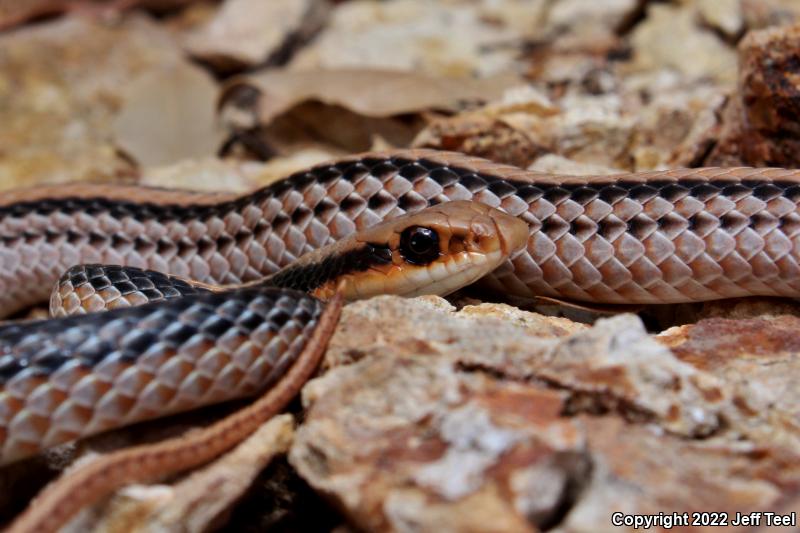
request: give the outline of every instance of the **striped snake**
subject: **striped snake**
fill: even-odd
[[[103,186],[43,187],[6,193],[0,199],[0,308],[8,314],[45,299],[63,271],[85,263],[125,265],[132,268],[85,266],[70,269],[58,283],[50,304],[57,315],[75,314],[110,307],[109,312],[0,327],[0,461],[9,462],[55,444],[133,422],[271,388],[254,406],[280,388],[284,404],[313,370],[313,364],[300,365],[306,351],[319,356],[336,318],[338,296],[327,308],[317,298],[332,298],[339,288],[350,299],[385,292],[411,295],[426,292],[447,292],[478,279],[487,288],[520,297],[544,296],[580,302],[617,303],[673,303],[755,295],[800,296],[800,172],[780,169],[724,168],[688,169],[586,177],[546,175],[454,153],[414,150],[359,155],[314,167],[245,196]],[[145,473],[134,452],[116,463],[89,464],[79,481],[39,499],[17,524],[18,530],[40,530],[60,524],[77,507],[122,484],[163,471],[168,464],[190,467],[187,451],[159,448],[158,467]],[[448,206],[483,221],[460,226],[447,212]],[[269,397],[269,413],[284,405]],[[399,276],[398,264],[417,266]],[[469,267],[478,256],[486,259],[480,267]],[[224,442],[224,431],[207,438]],[[69,491],[83,486],[81,499]],[[218,455],[225,446],[211,446]],[[150,299],[167,300],[138,305]]]

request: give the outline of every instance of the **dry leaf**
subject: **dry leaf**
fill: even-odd
[[[16,30],[0,35],[0,108],[4,111],[0,124],[0,187],[9,188],[44,182],[61,182],[79,180],[105,180],[134,175],[136,171],[131,162],[120,156],[113,140],[112,122],[123,100],[123,92],[132,80],[139,79],[149,71],[165,72],[186,61],[170,35],[145,17],[133,16],[114,24],[76,17],[69,17]]]
[[[511,74],[483,79],[461,78],[449,78],[385,70],[342,69],[338,70],[293,71],[281,70],[235,79],[224,90],[221,102],[223,112],[247,109],[257,112],[256,124],[268,124],[279,114],[305,101],[317,101],[332,105],[339,105],[359,114],[372,117],[381,117],[432,110],[456,110],[466,102],[498,99],[505,90],[520,83],[518,75]]]
[[[235,79],[223,93],[220,105],[224,123],[241,137],[241,132],[246,131],[252,152],[262,157],[277,154],[286,155],[297,150],[317,146],[327,151],[356,152],[368,150],[378,146],[408,146],[427,123],[426,114],[433,110],[453,111],[467,103],[498,97],[507,88],[519,82],[515,75],[486,79],[455,79],[388,71],[358,70],[304,72],[271,71],[257,76]],[[253,149],[253,140],[259,145]]]
[[[221,139],[221,133],[216,124],[214,106],[217,93],[217,86],[210,77],[197,67],[184,63],[180,63],[172,68],[149,72],[133,82],[124,95],[124,103],[113,124],[113,130],[117,145],[141,165],[150,166],[173,163],[185,158],[199,157],[215,153]]]

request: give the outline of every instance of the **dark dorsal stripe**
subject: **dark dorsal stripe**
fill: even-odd
[[[270,198],[279,197],[291,191],[303,192],[316,184],[327,185],[340,178],[356,184],[370,176],[385,181],[393,177],[400,177],[412,183],[429,178],[443,187],[459,185],[474,193],[488,191],[502,198],[515,195],[528,202],[541,198],[557,203],[569,200],[585,205],[598,198],[612,204],[627,198],[643,202],[658,196],[673,203],[688,195],[704,202],[718,195],[728,196],[735,201],[749,194],[766,201],[781,195],[794,202],[800,201],[800,184],[790,181],[763,182],[758,180],[731,181],[722,179],[701,180],[689,179],[656,179],[646,182],[618,179],[582,184],[533,183],[507,179],[455,165],[444,165],[426,158],[412,159],[397,157],[371,157],[320,166],[293,174],[287,178],[237,199],[214,205],[179,205],[129,202],[99,198],[64,198],[22,202],[0,207],[0,218],[25,216],[31,213],[47,215],[54,212],[97,214],[106,213],[116,218],[132,217],[142,220],[179,221],[204,220],[214,216],[222,217],[233,211],[240,212],[249,205],[259,205]],[[279,215],[280,219],[268,221],[279,232],[285,224],[306,222],[313,216],[327,213],[338,206],[323,197],[317,205],[299,206],[294,212]],[[383,208],[395,200],[385,191],[380,190],[368,197],[348,196],[339,207],[347,211],[365,204],[372,209]],[[401,207],[423,207],[415,196],[406,194],[397,201]],[[6,246],[27,236],[23,235],[0,236]],[[438,203],[438,198],[430,198],[427,203]]]
[[[583,205],[598,197],[612,203],[625,196],[641,202],[656,196],[672,201],[681,196],[688,195],[704,201],[721,194],[737,199],[748,193],[765,200],[782,195],[793,201],[800,201],[800,184],[790,181],[761,182],[757,180],[742,181],[681,179],[677,180],[655,179],[646,183],[622,179],[588,184],[560,184],[527,182],[512,180],[456,166],[448,166],[423,158],[416,160],[394,157],[380,158],[375,157],[324,166],[298,172],[280,181],[238,199],[214,205],[191,205],[140,203],[98,198],[75,198],[45,199],[32,202],[22,202],[0,207],[0,218],[11,216],[22,216],[30,212],[48,214],[53,212],[98,214],[105,211],[116,217],[131,215],[144,219],[154,218],[183,220],[202,217],[210,212],[222,214],[294,190],[302,192],[316,183],[327,184],[339,178],[356,183],[370,175],[382,180],[392,176],[399,176],[412,182],[428,177],[445,187],[459,183],[473,192],[486,189],[502,197],[514,194],[527,197],[543,197],[556,202],[569,198]],[[386,199],[372,200],[382,205]]]
[[[388,264],[392,262],[392,251],[388,246],[380,244],[367,244],[362,247],[334,255],[330,255],[316,263],[287,268],[286,270],[279,272],[269,280],[271,285],[308,292],[320,287],[328,282],[346,274],[367,271],[370,267]]]

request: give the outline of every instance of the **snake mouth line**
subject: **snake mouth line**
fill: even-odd
[[[504,261],[507,256],[503,251],[497,250],[481,254],[462,253],[450,258],[445,262],[439,263],[429,269],[416,271],[409,274],[406,284],[407,289],[398,293],[403,296],[410,297],[432,294],[447,295],[465,286],[472,284],[493,270]]]

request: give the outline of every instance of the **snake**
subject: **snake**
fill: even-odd
[[[7,378],[0,398],[8,398],[8,376],[28,372],[12,354],[21,346],[48,344],[34,377],[15,394],[15,413],[31,411],[19,404],[35,400],[42,414],[28,429],[26,451],[7,452],[17,458],[78,435],[73,425],[57,434],[52,425],[54,409],[72,404],[72,397],[31,398],[32,383],[50,385],[61,365],[89,365],[88,375],[118,372],[120,361],[150,354],[154,368],[180,376],[175,349],[161,349],[163,338],[142,332],[145,326],[176,329],[173,340],[191,342],[191,335],[173,324],[185,312],[206,326],[203,347],[257,330],[250,327],[230,334],[239,312],[269,324],[269,309],[283,308],[281,320],[293,327],[295,343],[287,342],[256,373],[261,386],[279,387],[321,322],[326,307],[319,301],[336,293],[334,269],[350,275],[348,299],[385,292],[397,257],[385,250],[408,245],[409,237],[390,229],[392,222],[452,204],[488,206],[523,224],[501,233],[514,235],[519,244],[500,246],[490,268],[454,277],[445,266],[426,269],[397,292],[408,295],[419,294],[431,271],[454,282],[443,291],[474,281],[491,291],[523,298],[542,296],[566,301],[607,304],[665,304],[750,296],[800,297],[800,171],[774,168],[691,168],[591,176],[558,175],[522,169],[458,153],[421,149],[359,154],[317,165],[248,194],[204,193],[105,185],[44,186],[0,194],[0,309],[9,314],[46,299],[56,284],[51,303],[57,314],[89,314],[7,326],[0,333],[0,377]],[[104,420],[93,425],[92,432],[117,426],[122,407],[109,400]],[[126,316],[105,338],[120,342],[113,351],[98,340],[99,324],[114,324]],[[59,351],[67,345],[90,354],[79,364]],[[195,307],[233,310],[222,318],[196,314]],[[141,272],[162,272],[174,280],[159,289],[158,280]],[[4,462],[9,441],[8,426],[0,424]],[[96,265],[125,265],[132,277]],[[289,283],[285,287],[264,286],[266,276]],[[132,378],[126,390],[135,400],[141,390]],[[191,394],[182,400],[181,410],[197,406]],[[377,268],[359,268],[367,256],[381,265]],[[403,228],[432,229],[418,219]],[[262,297],[260,304],[243,304],[238,298]],[[70,340],[85,328],[84,346]],[[427,268],[424,259],[401,260]],[[104,307],[117,307],[105,313],[92,312]],[[128,358],[128,347],[142,353]],[[204,388],[194,381],[186,388]]]
[[[287,403],[317,365],[339,313],[337,299],[355,300],[386,293],[407,296],[449,293],[486,275],[525,246],[528,226],[517,218],[483,204],[455,201],[385,221],[306,254],[274,274],[251,282],[221,286],[123,265],[81,264],[68,269],[55,284],[50,301],[53,319],[0,325],[0,463],[16,462],[49,447],[127,425],[267,391],[266,395],[249,407],[185,442],[167,443],[112,454],[54,485],[13,526],[11,531],[54,531],[80,508],[122,484],[163,475],[167,468],[186,468],[206,461],[243,438]]]

